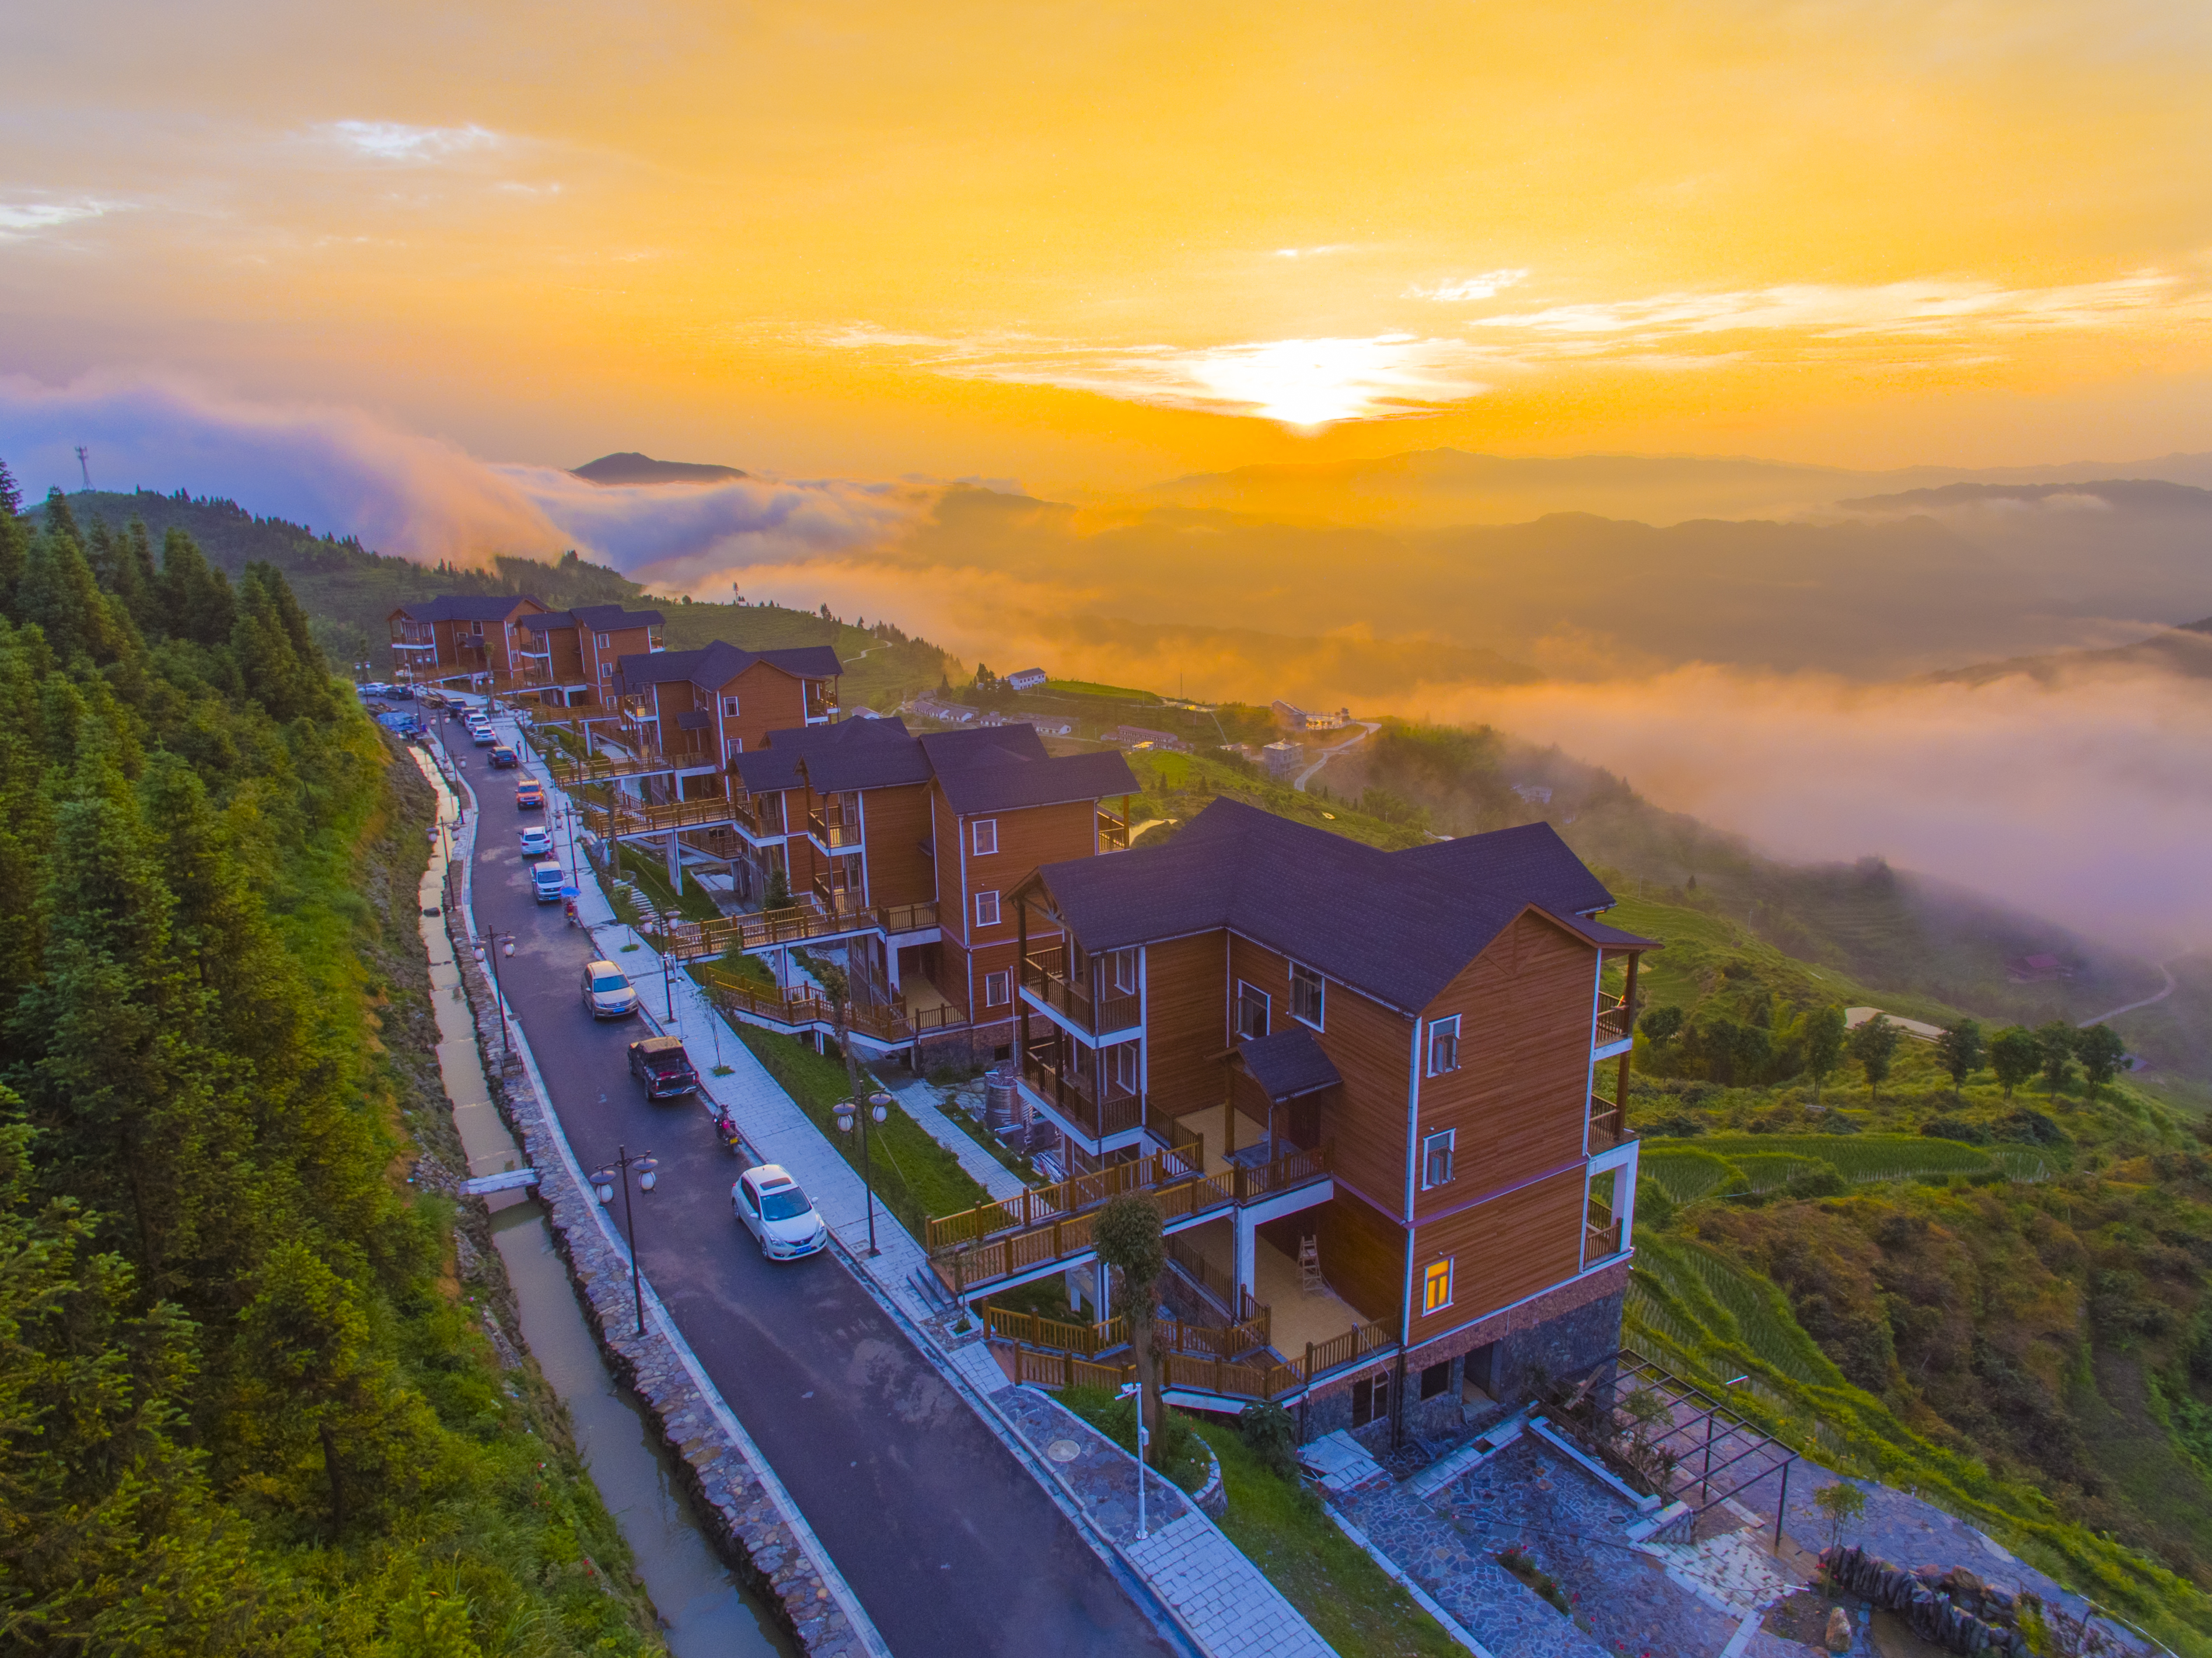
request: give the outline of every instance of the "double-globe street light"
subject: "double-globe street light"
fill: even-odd
[[[869,1121],[880,1125],[886,1121],[893,1099],[888,1093],[879,1090],[868,1095],[866,1113],[861,1113],[852,1099],[841,1100],[834,1107],[836,1124],[841,1133],[851,1133],[857,1119],[860,1125],[864,1184],[866,1192],[868,1240],[867,1254],[872,1259],[879,1254],[875,1236],[872,1172],[869,1152]]]
[[[590,1176],[598,1200],[604,1205],[611,1204],[616,1183],[622,1185],[625,1215],[625,1234],[631,1259],[636,1335],[641,1338],[645,1332],[641,1277],[635,1237],[634,1213],[629,1174],[634,1168],[637,1173],[637,1187],[649,1192],[656,1186],[658,1161],[649,1151],[631,1157],[624,1146],[618,1146],[618,1157],[610,1165]]]

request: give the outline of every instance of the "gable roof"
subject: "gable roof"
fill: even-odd
[[[1279,1104],[1340,1083],[1341,1076],[1306,1025],[1294,1023],[1286,1028],[1242,1042],[1235,1053],[1271,1100]]]
[[[1123,757],[1117,751],[1031,758],[1002,749],[987,753],[963,754],[963,764],[951,771],[938,767],[938,782],[956,814],[965,815],[1099,799],[1112,795],[1137,793],[1139,787]],[[988,737],[1016,729],[1024,731],[1042,748],[1032,728],[1025,726],[947,735]],[[927,750],[932,740],[925,736],[922,742]]]
[[[770,733],[768,747],[737,755],[732,762],[745,789],[754,793],[770,793],[807,786],[820,793],[927,783],[933,773],[921,747],[896,716],[874,719],[858,719]],[[798,767],[803,757],[808,775],[802,780]]]
[[[1112,753],[1050,756],[1033,727],[1024,724],[915,736],[893,716],[773,732],[762,749],[738,755],[733,763],[745,787],[757,794],[811,786],[818,793],[918,783],[937,779],[957,814],[965,814],[1096,799],[1106,795],[1136,791],[1136,782],[1121,755]],[[804,757],[808,777],[802,783],[797,764]]]
[[[579,627],[595,631],[607,631],[664,625],[665,618],[658,609],[631,613],[617,604],[579,607],[524,618],[520,625],[541,631],[566,627]]]
[[[713,692],[757,663],[763,663],[800,679],[830,679],[842,674],[842,665],[832,649],[823,645],[750,652],[719,639],[699,649],[623,654],[618,659],[617,670],[625,688],[687,680]]]
[[[416,621],[502,621],[512,616],[517,608],[525,605],[544,608],[540,601],[529,595],[441,595],[398,606],[394,613]]]
[[[1045,866],[1036,875],[1085,948],[1102,951],[1225,926],[1405,1012],[1422,1009],[1518,915],[1533,906],[1596,945],[1648,948],[1653,943],[1586,917],[1613,899],[1548,825],[1540,824],[1388,853],[1226,798],[1216,800],[1167,844]]]

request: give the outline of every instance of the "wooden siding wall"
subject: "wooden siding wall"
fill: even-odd
[[[1096,850],[1096,802],[1085,801],[980,814],[958,820],[961,845],[972,847],[972,825],[985,819],[995,819],[997,852],[977,856],[970,851],[967,863],[969,898],[963,930],[972,947],[1015,943],[1018,935],[1012,893],[1039,865],[1091,856]],[[994,890],[1000,893],[1000,923],[994,927],[979,930],[973,925],[973,894]]]
[[[929,789],[925,783],[866,790],[861,809],[866,826],[865,852],[869,887],[867,899],[871,904],[896,905],[933,901],[936,896],[936,872],[920,844],[930,838]]]
[[[934,853],[936,894],[943,936],[948,946],[957,941],[964,946],[968,935],[968,919],[971,911],[964,895],[961,867],[960,822],[939,784],[933,782],[928,787],[930,837]],[[945,977],[936,981],[951,994]],[[964,990],[957,999],[965,1003]]]
[[[1223,988],[1226,934],[1218,930],[1145,947],[1148,1085],[1147,1115],[1172,1117],[1223,1102],[1227,1082],[1224,1066],[1218,1057],[1225,1051],[1226,1011]]]
[[[1340,1189],[1333,1200],[1316,1208],[1261,1224],[1258,1232],[1269,1244],[1296,1261],[1302,1236],[1316,1236],[1322,1276],[1334,1290],[1366,1318],[1399,1333],[1404,1298],[1407,1234],[1390,1218]]]
[[[1508,926],[1434,1001],[1425,1017],[1462,1015],[1459,1070],[1421,1081],[1419,1131],[1455,1130],[1454,1180],[1416,1196],[1416,1218],[1463,1204],[1482,1193],[1514,1185],[1583,1155],[1596,948],[1531,911]]]
[[[747,753],[761,748],[770,732],[804,727],[806,715],[803,680],[765,662],[755,662],[719,689],[703,705],[720,712],[721,697],[735,694],[739,699],[739,715],[734,719],[720,719],[720,741],[742,739]]]
[[[1393,1215],[1403,1214],[1412,1021],[1343,984],[1332,981],[1324,989],[1324,1029],[1314,1034],[1345,1082],[1322,1114],[1319,1130],[1322,1139],[1334,1143],[1340,1176]],[[1289,961],[1280,954],[1238,936],[1231,936],[1231,978],[1252,984],[1273,997],[1270,1029],[1291,1028]]]
[[[553,629],[542,635],[524,631],[522,637],[535,645],[543,641],[549,653],[546,661],[553,680],[559,684],[572,684],[585,678],[582,655],[579,645],[579,630],[574,627]]]
[[[1429,1340],[1571,1277],[1579,1271],[1585,1177],[1579,1165],[1418,1228],[1413,1234],[1415,1314],[1409,1344]],[[1448,1255],[1455,1261],[1451,1306],[1434,1315],[1421,1316],[1421,1276],[1430,1262]]]

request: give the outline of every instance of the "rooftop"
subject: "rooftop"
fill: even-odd
[[[966,814],[1102,798],[1137,790],[1138,783],[1118,753],[1050,756],[1031,725],[1013,724],[916,736],[895,717],[771,733],[765,747],[736,757],[734,763],[746,789],[758,794],[804,787],[826,793],[938,781],[957,814]],[[806,765],[805,780],[798,771],[801,758]]]
[[[416,621],[503,621],[514,615],[518,607],[529,607],[533,612],[544,609],[541,602],[530,595],[447,595],[401,604],[394,613]]]
[[[709,691],[718,690],[754,665],[763,662],[799,679],[830,679],[842,674],[842,663],[830,646],[801,647],[750,652],[723,641],[717,641],[695,650],[623,654],[617,668],[625,688],[687,680]]]
[[[521,626],[540,631],[577,625],[595,631],[610,631],[665,625],[665,616],[657,610],[629,612],[615,604],[580,607],[523,618]]]

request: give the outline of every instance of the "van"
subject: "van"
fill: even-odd
[[[532,865],[531,872],[534,897],[538,903],[560,902],[566,877],[562,866],[557,862],[550,860]]]

